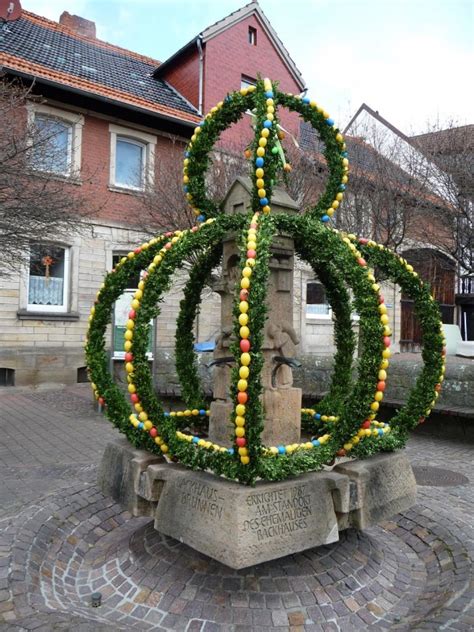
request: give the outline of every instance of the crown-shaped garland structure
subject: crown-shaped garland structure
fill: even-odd
[[[196,216],[197,226],[157,236],[123,257],[102,284],[92,308],[86,344],[86,354],[93,391],[109,418],[132,444],[194,469],[207,470],[250,485],[258,479],[277,480],[320,468],[338,456],[366,457],[380,451],[390,451],[403,446],[411,429],[427,418],[436,401],[443,380],[445,351],[439,309],[429,290],[406,260],[374,241],[341,232],[331,226],[331,218],[343,199],[349,177],[349,163],[343,136],[327,113],[311,99],[282,92],[267,78],[226,96],[205,117],[194,133],[185,153],[183,179],[186,197]],[[316,407],[301,410],[302,423],[308,439],[298,444],[266,446],[260,442],[265,419],[261,399],[262,343],[266,312],[265,304],[272,239],[281,232],[293,239],[296,254],[310,265],[323,284],[334,315],[336,351],[330,391]],[[206,279],[221,260],[223,238],[230,233],[240,235],[240,277],[235,289],[233,353],[235,361],[231,386],[233,438],[231,448],[214,443],[192,429],[205,425],[209,413],[198,374],[194,345],[193,327]],[[280,107],[296,112],[316,130],[325,147],[324,153],[329,173],[326,188],[317,205],[298,215],[272,214],[272,192],[286,166],[282,164],[281,130],[277,114]],[[387,424],[376,419],[384,395],[390,355],[391,334],[386,306],[373,270],[395,283],[413,300],[422,331],[424,366],[406,403]],[[253,112],[254,139],[250,149],[250,174],[253,185],[252,208],[248,214],[225,215],[220,206],[207,197],[205,177],[210,163],[210,153],[220,134],[249,110]],[[189,275],[177,321],[176,342],[176,366],[186,410],[167,413],[154,391],[147,353],[150,323],[159,313],[159,302],[173,282],[173,275],[191,255],[197,260]],[[129,402],[109,374],[106,347],[106,330],[115,301],[129,285],[129,279],[142,271],[143,275],[132,301],[125,333],[125,362]],[[360,354],[354,372],[356,341],[350,317],[354,310],[359,316]]]

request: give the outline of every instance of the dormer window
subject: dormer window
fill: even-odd
[[[248,31],[248,41],[250,45],[256,46],[257,44],[257,32],[256,28],[249,26]]]

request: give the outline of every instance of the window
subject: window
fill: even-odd
[[[84,123],[84,117],[78,113],[62,110],[41,104],[28,104],[28,121],[31,149],[31,164],[35,170],[51,173],[59,176],[79,178],[80,173],[81,161],[82,130]]]
[[[33,244],[30,249],[30,256],[28,286],[28,310],[39,312],[67,312],[68,306],[69,268],[69,249],[54,245]]]
[[[156,137],[145,133],[120,127],[115,125],[110,125],[109,130],[111,134],[110,179],[110,186],[114,188],[136,191],[141,191],[153,183],[154,157],[154,150],[156,142]]]
[[[114,359],[123,359],[124,355],[124,344],[125,340],[124,336],[133,295],[137,288],[143,273],[139,273],[130,277],[127,283],[127,287],[115,303],[114,307],[113,330],[112,336],[113,354]],[[147,352],[148,359],[152,359],[152,352],[154,333],[154,321],[151,321],[150,325]],[[127,253],[116,252],[112,254],[112,264],[114,268]]]
[[[321,315],[326,316],[330,315],[330,307],[326,299],[326,295],[324,287],[320,282],[314,281],[307,282],[306,291],[306,313],[310,316],[319,316]]]
[[[126,138],[117,137],[116,148],[116,156],[115,177],[114,184],[127,188],[144,189],[144,169],[145,163],[144,159],[145,145]]]
[[[250,45],[256,46],[257,44],[257,32],[256,28],[249,26],[248,31],[248,41]]]
[[[35,169],[63,175],[69,175],[71,170],[72,140],[72,125],[60,120],[53,119],[47,116],[38,113],[35,117],[35,126],[33,138],[32,159]]]
[[[251,86],[256,86],[256,80],[252,78],[242,74],[241,79],[241,89],[243,89],[247,88]],[[253,114],[251,110],[249,109],[247,110],[246,110],[245,114],[251,115]]]
[[[128,280],[127,285],[127,290],[134,291],[138,288],[138,284],[140,280],[140,272],[135,275],[131,276]],[[114,269],[122,258],[127,256],[127,252],[119,253],[121,252],[116,252],[112,254],[112,265]]]
[[[0,386],[6,387],[15,385],[15,369],[5,368],[1,367],[0,370]]]
[[[247,88],[251,86],[256,86],[257,83],[256,80],[248,76],[242,74],[241,79],[241,89]]]

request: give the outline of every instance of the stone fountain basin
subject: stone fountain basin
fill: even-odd
[[[389,518],[413,505],[416,497],[416,483],[409,461],[400,453],[381,454],[362,461],[351,461],[338,464],[330,471],[313,472],[278,482],[258,481],[254,488],[203,472],[193,471],[133,447],[123,438],[106,446],[99,473],[99,485],[104,493],[111,496],[135,516],[153,517],[155,529],[178,540],[234,569],[240,569],[339,540],[339,532],[349,528],[364,529]]]

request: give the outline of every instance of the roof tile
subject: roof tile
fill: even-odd
[[[104,97],[110,98],[169,116],[194,122],[199,120],[196,109],[174,89],[164,81],[151,77],[157,61],[98,40],[82,36],[61,25],[25,11],[20,19],[8,24],[8,30],[3,32],[0,39],[3,65],[14,70],[30,73],[42,78],[73,87]]]

